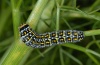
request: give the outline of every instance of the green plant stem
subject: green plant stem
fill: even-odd
[[[95,65],[100,65],[100,64],[97,60],[92,54],[88,53],[86,53],[92,60],[93,61],[97,64]]]
[[[41,33],[46,31],[49,30],[51,22],[52,22],[51,18],[52,14],[52,11],[54,7],[55,1],[54,0],[50,0],[47,5],[43,11],[41,15],[41,19],[40,17],[36,30],[37,32]],[[52,5],[51,6],[51,4],[52,4]],[[41,29],[43,30],[40,30]]]
[[[23,43],[20,41],[20,39],[16,41],[15,41],[7,51],[2,58],[1,61],[0,65],[23,65],[23,64],[28,56],[30,54],[33,49],[29,47],[28,47]],[[32,27],[33,25],[34,29],[37,24],[39,18],[42,12],[46,5],[49,0],[38,0],[37,3],[39,3],[35,5],[37,6],[34,8],[34,12],[32,9],[32,12],[30,16],[29,17],[27,22],[30,24],[32,23]],[[18,11],[19,13],[19,10],[16,11],[16,9],[13,9],[13,17],[15,17],[14,21],[14,29],[15,31],[13,32],[18,32],[16,31],[16,27],[15,27],[16,25],[18,30],[18,25],[17,27],[18,23],[17,19],[19,19],[18,15],[19,17],[19,15]],[[12,4],[12,8],[14,8],[15,5],[14,4],[13,0],[11,0]],[[17,34],[19,33],[15,33],[15,38],[19,37],[18,36]],[[16,16],[18,17],[16,19],[15,15]],[[16,13],[17,13],[18,13],[17,15]]]
[[[60,10],[58,2],[56,3],[57,7],[57,13],[56,24],[56,31],[60,30],[59,29],[59,20]]]
[[[40,53],[39,55],[38,55],[25,64],[26,65],[31,65],[31,63],[35,61],[41,57]],[[50,50],[54,48],[54,46],[53,46],[51,47],[50,47],[47,49],[42,53],[43,55],[50,51]]]
[[[18,37],[19,34],[18,29],[20,21],[20,14],[19,7],[16,7],[15,4],[14,0],[11,0],[12,9],[13,21],[13,25],[14,35],[14,39],[17,40],[19,36]]]
[[[14,42],[4,55],[1,61],[0,65],[19,65],[24,56],[25,55],[29,54],[30,51],[32,51],[32,49],[28,50],[30,49],[25,46],[23,46],[23,45],[20,40],[19,42],[18,40]],[[26,48],[26,49],[25,50],[25,48]]]
[[[72,0],[72,5],[75,9],[76,7],[76,0]]]
[[[94,60],[94,63],[98,64],[96,65],[100,64],[100,62],[95,59],[97,58],[93,59],[95,58],[91,55],[90,54],[90,53],[98,57],[100,57],[100,54],[96,52],[91,50],[77,45],[69,44],[63,44],[63,46],[75,49],[82,52],[86,53],[92,60],[93,62]]]
[[[5,11],[1,11],[0,15],[1,13],[0,20],[0,38],[2,36],[4,29],[5,25],[8,25],[6,24],[9,16],[10,16],[11,12],[11,7],[8,7],[3,10]],[[5,15],[6,13],[6,17]]]
[[[89,12],[96,8],[98,4],[99,6],[100,4],[100,0],[96,0],[93,5],[89,8]]]
[[[96,29],[98,30],[92,30],[86,31],[84,32],[85,36],[89,36],[96,35],[100,35],[100,29]]]
[[[32,9],[32,11],[27,21],[27,22],[31,27],[35,29],[40,18],[43,11],[47,4],[49,0],[38,0],[38,1],[34,9],[33,11]]]
[[[63,58],[62,48],[59,48],[60,59],[61,65],[65,65],[64,62],[64,58],[63,60],[64,56]]]

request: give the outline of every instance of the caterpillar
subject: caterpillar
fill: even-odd
[[[31,29],[28,24],[24,24],[20,26],[19,29],[20,33],[19,31],[21,39],[27,46],[30,46],[34,48],[42,48],[51,46],[59,44],[71,42],[75,43],[76,42],[80,42],[82,39],[83,41],[84,35],[83,31],[71,30],[64,30],[49,32],[47,32],[43,34],[40,34],[36,33],[33,29],[32,31],[32,27]]]

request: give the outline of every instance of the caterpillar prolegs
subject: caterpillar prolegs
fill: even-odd
[[[55,45],[58,44],[66,43],[70,42],[74,42],[72,43],[76,42],[80,42],[84,37],[83,31],[71,30],[63,30],[51,32],[48,32],[43,34],[39,34],[34,31],[30,28],[28,24],[24,24],[19,27],[20,35],[21,39],[25,44],[34,48],[42,48]]]

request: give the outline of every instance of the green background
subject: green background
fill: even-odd
[[[0,0],[0,65],[100,65],[100,23],[100,0]],[[67,43],[49,47],[37,49],[32,48],[27,46],[20,40],[18,27],[24,23],[26,23],[30,25],[37,33],[42,33],[61,30],[80,30],[84,31],[85,38],[80,42],[76,43]]]

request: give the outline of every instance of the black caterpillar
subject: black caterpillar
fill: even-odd
[[[51,32],[49,32],[42,34],[38,34],[30,28],[28,24],[24,24],[19,27],[20,35],[21,39],[25,44],[34,48],[42,48],[55,45],[58,44],[66,43],[71,42],[80,42],[84,37],[83,31],[71,30],[63,30]]]

